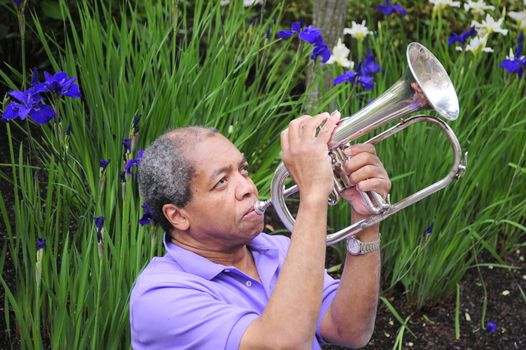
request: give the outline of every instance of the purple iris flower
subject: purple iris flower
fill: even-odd
[[[359,63],[356,70],[359,75],[369,75],[378,73],[380,71],[381,67],[376,61],[373,55],[370,52],[366,54],[366,60]]]
[[[28,115],[32,120],[38,124],[45,124],[55,117],[55,112],[51,107],[42,103],[42,96],[39,94],[45,91],[45,87],[41,84],[38,84],[24,91],[13,91],[8,94],[16,100],[9,103],[3,113],[1,120],[6,121],[17,118],[17,117],[24,121]]]
[[[358,78],[357,82],[366,90],[371,90],[374,86],[375,84],[374,79],[372,76],[360,75]]]
[[[346,82],[350,82],[353,86],[357,83],[361,85],[365,90],[369,90],[373,88],[375,83],[374,82],[373,77],[364,75],[359,75],[358,73],[348,70],[343,74],[336,77],[333,82],[333,86]]]
[[[13,3],[17,6],[15,7],[20,8],[21,4],[22,4],[23,0],[13,0]]]
[[[106,159],[101,159],[99,160],[99,164],[102,172],[103,171],[104,171],[109,164],[110,163],[110,159],[104,160]]]
[[[347,70],[345,73],[340,75],[335,78],[333,82],[333,86],[346,82],[350,82],[353,86],[357,75],[358,74],[350,70]]]
[[[497,326],[493,321],[489,320],[488,319],[486,326],[486,330],[493,334],[496,332],[498,327]]]
[[[337,85],[344,82],[350,82],[353,86],[357,83],[361,85],[365,90],[371,90],[375,84],[374,79],[371,75],[380,72],[381,67],[376,61],[373,55],[369,51],[366,55],[365,61],[361,61],[358,65],[355,72],[351,71],[347,71],[343,74],[339,76],[334,79],[333,85]]]
[[[37,251],[44,249],[46,245],[46,239],[44,238],[37,238],[36,245]]]
[[[391,4],[389,0],[385,0],[385,5],[381,5],[377,6],[378,11],[383,12],[387,15],[389,15],[393,13],[399,13],[403,16],[407,15],[407,11],[400,5],[395,5]]]
[[[526,67],[526,57],[522,55],[523,48],[524,34],[521,32],[518,39],[518,45],[514,53],[513,57],[509,58],[506,58],[501,62],[500,67],[506,69],[510,74],[516,74],[520,77],[518,78],[522,77],[523,72]]]
[[[97,240],[99,244],[102,240],[102,234],[101,232],[104,224],[105,218],[104,216],[94,217],[95,224],[97,228]]]
[[[123,148],[124,146],[125,153],[130,153],[131,151],[131,139],[127,138],[122,141]]]
[[[35,85],[39,84],[39,78],[38,69],[35,67],[33,67],[32,70],[31,82],[31,86],[37,86]]]
[[[425,229],[424,234],[427,235],[431,234],[433,230],[434,222],[433,222]]]
[[[153,222],[153,215],[149,207],[145,202],[144,204],[140,206],[144,209],[142,217],[139,220],[139,224],[142,226],[149,224],[151,222]]]
[[[309,26],[303,27],[301,31],[298,34],[299,38],[304,41],[312,45],[316,46],[319,44],[320,40],[323,41],[323,39],[320,33],[320,28],[311,25]]]
[[[323,37],[320,32],[320,28],[312,26],[312,25],[301,27],[301,22],[293,22],[291,25],[291,30],[283,30],[278,32],[278,36],[282,39],[286,39],[294,35],[294,34],[298,34],[298,37],[303,41],[313,46],[314,46],[313,50],[311,54],[310,59],[315,60],[320,56],[322,62],[324,63],[328,61],[331,55],[331,51],[325,43]]]
[[[141,114],[137,114],[134,118],[132,122],[133,128],[135,134],[139,132],[139,122],[142,116]]]
[[[133,171],[131,171],[133,167],[137,167],[140,163],[142,159],[143,154],[143,150],[139,150],[137,156],[137,158],[131,159],[125,164],[125,170],[127,174],[131,174],[134,175],[136,174],[131,172]]]
[[[278,32],[278,36],[282,39],[286,39],[297,33],[299,33],[301,29],[301,22],[293,22],[291,25],[291,30],[282,30]]]
[[[328,47],[323,41],[323,40],[320,35],[320,40],[319,40],[317,45],[315,45],[311,54],[310,59],[315,60],[316,60],[317,57],[321,57],[321,61],[324,63],[328,61],[330,59],[331,53],[330,49]]]
[[[451,37],[448,38],[448,46],[450,46],[454,43],[457,42],[463,44],[465,44],[468,38],[476,36],[477,32],[474,26],[473,25],[470,29],[460,34],[457,34],[453,32]]]
[[[80,98],[81,95],[78,84],[73,83],[78,79],[74,78],[76,77],[69,78],[65,72],[58,72],[53,75],[49,74],[48,72],[44,71],[45,82],[44,83],[48,91],[64,96],[75,98]]]

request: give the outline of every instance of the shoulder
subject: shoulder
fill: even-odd
[[[132,347],[138,349],[152,348],[175,349],[202,348],[211,349],[234,349],[238,347],[242,335],[250,323],[260,315],[251,310],[235,306],[228,303],[221,294],[221,289],[206,279],[183,271],[175,262],[168,257],[152,259],[137,279],[132,291],[130,299],[130,318]]]
[[[139,275],[135,282],[132,290],[130,304],[138,299],[150,296],[156,299],[158,295],[167,292],[166,289],[177,288],[183,288],[189,290],[200,290],[208,292],[212,292],[204,279],[192,274],[186,272],[172,259],[168,256],[162,257],[154,257]]]

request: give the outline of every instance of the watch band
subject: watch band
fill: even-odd
[[[369,242],[362,242],[355,237],[357,236],[352,236],[347,239],[347,251],[352,255],[361,255],[376,251],[380,249],[381,234],[379,232],[379,237],[377,240]]]

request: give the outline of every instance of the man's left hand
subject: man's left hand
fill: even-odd
[[[381,195],[385,200],[391,188],[391,182],[387,173],[382,163],[378,157],[374,146],[370,144],[355,144],[343,151],[349,157],[344,166],[345,171],[354,186],[343,191],[341,195],[350,203],[353,209],[354,213],[361,217],[366,217],[372,214],[359,193],[356,188],[365,192],[373,191]]]

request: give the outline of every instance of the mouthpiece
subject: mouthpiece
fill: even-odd
[[[271,200],[266,200],[268,201],[257,201],[254,205],[254,209],[257,215],[263,215],[267,208],[272,204]]]

